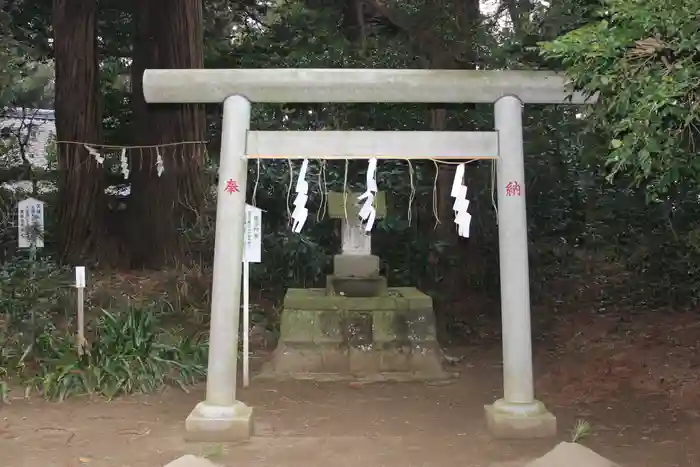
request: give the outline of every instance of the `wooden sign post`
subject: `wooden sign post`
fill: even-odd
[[[85,326],[84,309],[84,293],[86,285],[86,268],[83,266],[77,266],[75,269],[75,285],[77,292],[77,331],[76,344],[79,356],[83,354],[85,350],[86,343],[84,331]]]
[[[244,243],[243,266],[243,366],[243,386],[248,387],[250,383],[250,369],[249,346],[250,322],[250,306],[249,302],[250,288],[250,263],[261,263],[262,241],[262,210],[254,206],[246,205],[245,210],[245,226]]]

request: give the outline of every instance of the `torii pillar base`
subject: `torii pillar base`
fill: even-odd
[[[490,405],[485,405],[485,413],[488,430],[495,437],[501,439],[529,439],[554,437],[557,433],[557,424],[556,417],[545,408],[544,404],[538,401],[527,404],[508,403],[501,399]]]
[[[185,440],[195,442],[238,442],[247,441],[253,434],[253,409],[240,402],[236,402],[234,405],[225,407],[209,405],[205,402],[200,402],[194,409],[187,418],[185,423],[186,429]]]

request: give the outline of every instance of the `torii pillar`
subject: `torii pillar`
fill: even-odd
[[[495,436],[503,438],[530,438],[554,436],[557,431],[556,419],[534,395],[533,362],[532,354],[527,225],[522,115],[522,102],[517,96],[507,95],[495,101],[495,127],[499,135],[499,158],[497,166],[497,184],[499,255],[502,331],[504,397],[485,407],[486,420],[489,429]]]
[[[191,440],[228,441],[244,439],[253,434],[252,409],[236,399],[236,381],[241,281],[246,180],[246,159],[258,138],[258,157],[270,156],[265,149],[281,147],[280,132],[249,132],[250,103],[490,103],[495,105],[495,128],[498,134],[498,159],[497,178],[503,350],[503,397],[485,408],[487,425],[495,437],[528,438],[555,435],[556,419],[534,396],[531,338],[528,252],[522,123],[522,104],[582,104],[592,101],[577,93],[571,93],[564,76],[542,71],[405,70],[360,69],[257,69],[219,70],[188,69],[184,70],[145,70],[143,87],[146,103],[224,103],[222,143],[218,193],[209,359],[206,400],[195,407],[186,422],[187,436]],[[328,144],[344,145],[335,135],[308,133],[293,139],[296,145],[311,149],[303,157],[314,158],[313,150]],[[361,138],[354,131],[341,136],[368,155],[385,137]],[[448,132],[437,132],[435,140],[457,151],[464,135],[453,138]],[[476,133],[469,138],[471,147],[461,148],[464,155],[480,149],[479,140],[489,148],[489,135]],[[424,135],[413,134],[415,145],[420,146]],[[407,136],[393,135],[388,139],[401,139]],[[416,132],[388,132],[409,135]],[[293,153],[298,147],[286,145]],[[229,190],[233,182],[239,190]]]

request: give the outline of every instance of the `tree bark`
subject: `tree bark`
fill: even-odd
[[[203,105],[161,105],[146,104],[143,97],[142,80],[145,68],[203,68],[203,33],[202,0],[141,0],[135,3],[135,32],[132,69],[132,101],[134,120],[133,134],[138,145],[158,145],[187,141],[204,141],[206,133],[206,121]],[[181,261],[186,253],[186,243],[182,235],[182,229],[193,223],[204,204],[203,172],[205,144],[185,144],[133,151],[131,155],[132,174],[129,207],[131,222],[130,248],[134,267],[158,268]],[[162,158],[164,171],[160,177],[157,172],[158,155]]]
[[[99,89],[99,74],[96,33],[97,0],[54,0],[53,11],[54,46],[56,75],[55,94],[57,140],[98,144],[101,137],[101,107]],[[79,264],[87,260],[104,258],[109,249],[98,243],[104,235],[104,218],[106,203],[103,181],[104,171],[81,144],[58,144],[59,197],[57,237],[59,255],[64,262]]]
[[[505,0],[504,2],[517,37],[522,40],[527,30],[527,26],[530,22],[530,16],[533,6],[531,1],[527,0]]]

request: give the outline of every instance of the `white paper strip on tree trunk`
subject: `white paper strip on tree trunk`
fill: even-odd
[[[262,210],[254,206],[246,204],[245,211],[245,229],[243,262],[254,263],[260,263],[262,250]]]
[[[124,178],[124,179],[128,179],[130,173],[127,155],[126,150],[126,148],[122,148],[121,154],[120,157],[120,162],[121,172]]]
[[[93,156],[95,160],[98,165],[103,165],[105,160],[105,157],[96,149],[90,146],[85,144],[84,147],[88,152],[89,154]]]
[[[164,162],[161,154],[158,147],[155,148],[157,157],[156,158],[156,169],[158,177],[161,177],[164,171]]]
[[[44,218],[45,204],[43,201],[33,198],[28,198],[17,203],[18,248],[30,248],[33,246],[36,248],[44,248],[44,242],[43,238],[44,228]]]

